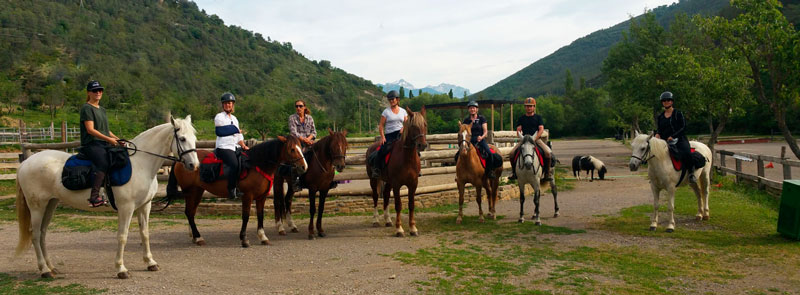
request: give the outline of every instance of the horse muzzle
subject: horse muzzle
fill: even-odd
[[[346,165],[342,164],[340,165],[336,165],[334,166],[337,172],[342,173],[345,168]]]
[[[195,171],[198,169],[198,165],[196,165],[193,163],[184,163],[184,168],[185,166],[188,170]]]
[[[637,171],[640,165],[640,162],[636,161],[635,159],[631,159],[630,163],[629,164],[630,171],[634,172]]]
[[[306,172],[306,167],[302,166],[294,166],[293,168],[293,172],[298,175],[303,174]]]

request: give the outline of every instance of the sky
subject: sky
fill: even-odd
[[[445,83],[466,87],[473,94],[492,85],[577,39],[598,30],[610,27],[658,6],[671,4],[674,0],[549,0],[506,1],[494,0],[389,1],[345,0],[328,1],[286,0],[194,0],[208,15],[216,14],[228,25],[235,25],[281,42],[290,42],[295,50],[311,60],[329,60],[333,66],[371,81],[376,84],[404,79],[418,88]]]

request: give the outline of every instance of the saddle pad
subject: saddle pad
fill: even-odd
[[[128,161],[127,165],[121,168],[111,170],[109,174],[109,179],[112,186],[120,186],[126,184],[130,179],[132,175],[132,167],[130,161]],[[92,165],[91,161],[80,158],[76,155],[72,155],[65,163],[64,168],[65,170],[70,169],[74,167],[91,167]]]
[[[486,168],[486,158],[485,158],[480,155],[482,153],[479,153],[479,157],[483,168]],[[497,153],[494,149],[490,147],[489,154],[488,156],[492,157],[492,154],[496,154]]]
[[[385,164],[388,165],[390,159],[391,153],[392,152],[390,152],[386,154],[385,159]],[[379,147],[375,150],[376,152],[380,151],[381,147],[382,146],[377,146]]]
[[[682,168],[682,162],[677,160],[674,153],[670,152],[670,158],[672,162],[673,166],[676,171],[680,171]],[[693,148],[691,148],[691,153],[695,153],[696,150]]]
[[[543,162],[543,158],[541,150],[537,147],[539,146],[535,146],[535,152],[539,160],[540,166],[541,166]],[[516,162],[521,153],[522,152],[518,149],[517,149],[513,158],[513,162]]]
[[[222,160],[216,157],[214,153],[208,153],[201,162],[201,166],[206,165],[220,164],[219,173],[217,179],[224,179],[224,164]],[[273,175],[268,174],[256,166],[256,171],[267,179],[268,179],[270,183],[270,188],[273,181]],[[243,169],[240,173],[240,180],[246,178],[248,174],[248,169]],[[242,156],[246,158],[248,157],[246,153],[242,153]]]

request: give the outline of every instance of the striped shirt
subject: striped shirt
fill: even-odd
[[[288,123],[290,134],[296,137],[307,138],[310,134],[316,139],[317,135],[314,121],[311,115],[306,114],[304,117],[304,122],[301,122],[299,115],[295,113],[289,116]]]

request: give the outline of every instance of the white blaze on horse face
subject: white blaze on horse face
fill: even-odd
[[[467,136],[468,136],[466,129],[465,131],[462,131],[462,141],[458,143],[461,147],[461,151],[466,150],[467,146],[467,145],[463,142],[467,140]]]
[[[299,145],[297,145],[295,146],[303,161],[304,167],[304,169],[308,169],[308,165],[304,157],[304,153],[303,155],[302,150]]]

